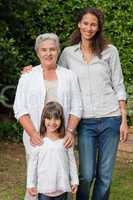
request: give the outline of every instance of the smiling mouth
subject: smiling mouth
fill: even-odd
[[[86,35],[90,35],[94,32],[85,32]]]
[[[52,125],[54,126],[49,125],[49,127],[53,129],[53,128],[57,128],[57,125]]]
[[[51,57],[47,58],[49,57],[46,58],[44,59],[49,61],[50,59],[50,61],[54,58]]]

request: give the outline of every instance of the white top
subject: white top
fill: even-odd
[[[56,80],[44,80],[45,84],[44,82],[46,90],[45,104],[50,101],[58,101],[57,95],[58,81]]]
[[[79,183],[77,169],[76,163],[73,150],[72,148],[66,149],[64,146],[64,139],[58,139],[53,141],[47,137],[44,137],[44,142],[41,146],[37,146],[37,147],[33,149],[32,153],[29,159],[28,169],[27,174],[27,188],[36,187],[38,192],[44,194],[49,193],[53,193],[58,191],[63,192],[70,192],[71,190],[71,185],[78,185]],[[34,177],[36,177],[37,174],[37,184],[36,186],[36,181]]]
[[[41,119],[41,116],[44,105],[46,94],[46,90],[43,77],[43,71],[41,65],[37,65],[39,66],[34,67],[31,72],[22,75],[19,81],[16,93],[15,100],[13,108],[14,108],[15,117],[18,119],[22,116],[28,113],[30,117],[34,126],[35,126],[36,130],[39,131]],[[57,93],[58,101],[63,107],[64,111],[65,119],[65,125],[67,125],[67,122],[70,114],[71,114],[80,118],[82,114],[82,109],[81,96],[78,82],[75,73],[70,70],[58,66],[56,70],[56,72],[58,83]],[[28,134],[24,131],[23,138],[23,140],[27,153],[30,153],[30,150],[32,146],[30,143]]]
[[[70,69],[76,73],[78,77],[80,85],[82,95],[83,105],[83,114],[82,118],[97,118],[101,117],[108,116],[120,115],[119,106],[119,100],[125,100],[126,98],[125,88],[124,87],[122,71],[118,52],[115,46],[110,45],[102,52],[102,56],[101,60],[98,56],[94,56],[90,62],[90,63],[86,64],[83,58],[82,52],[80,48],[80,44],[75,45],[71,46],[65,48],[62,53],[59,60],[59,64],[64,67]]]

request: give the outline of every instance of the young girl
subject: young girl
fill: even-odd
[[[55,102],[50,102],[46,104],[43,110],[42,115],[40,129],[40,134],[43,139],[43,144],[40,146],[34,147],[32,154],[29,161],[27,175],[27,187],[28,193],[32,196],[36,196],[38,192],[38,200],[53,200],[51,199],[59,200],[63,200],[67,199],[67,193],[69,192],[76,193],[78,185],[79,184],[76,164],[73,150],[72,148],[66,149],[64,146],[65,127],[64,123],[64,119],[63,108],[59,103]],[[37,177],[37,181],[36,178],[34,178]]]

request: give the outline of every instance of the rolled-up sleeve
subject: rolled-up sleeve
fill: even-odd
[[[114,46],[111,53],[111,57],[109,61],[109,64],[111,68],[111,72],[112,82],[113,88],[117,96],[118,100],[126,100],[126,94],[125,90],[123,77],[120,61],[119,55],[117,50]]]
[[[71,96],[71,109],[70,114],[74,115],[80,118],[81,118],[83,109],[82,105],[81,94],[79,84],[77,77],[75,73],[71,71],[71,94],[70,92]]]
[[[26,81],[24,77],[24,75],[22,75],[22,76],[19,80],[16,92],[15,99],[13,107],[14,112],[15,116],[15,117],[18,121],[20,117],[26,114],[28,114],[28,110],[26,100],[27,102],[26,98],[27,90]]]

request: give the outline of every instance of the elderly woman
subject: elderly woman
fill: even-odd
[[[80,96],[80,92],[79,87],[76,76],[72,71],[58,66],[56,62],[60,51],[59,40],[56,34],[50,33],[46,33],[48,34],[43,34],[38,36],[36,40],[35,47],[36,52],[41,64],[33,68],[31,72],[22,75],[19,81],[18,85],[14,104],[14,108],[15,116],[20,123],[24,127],[23,139],[24,145],[26,150],[27,162],[30,155],[32,149],[36,145],[42,145],[42,139],[39,134],[40,123],[42,111],[45,104],[50,101],[56,101],[60,103],[64,108],[66,131],[65,143],[63,144],[67,147],[71,146],[74,140],[74,136],[73,133],[78,123],[81,116],[82,108]],[[24,200],[29,200],[28,195],[26,195]]]

